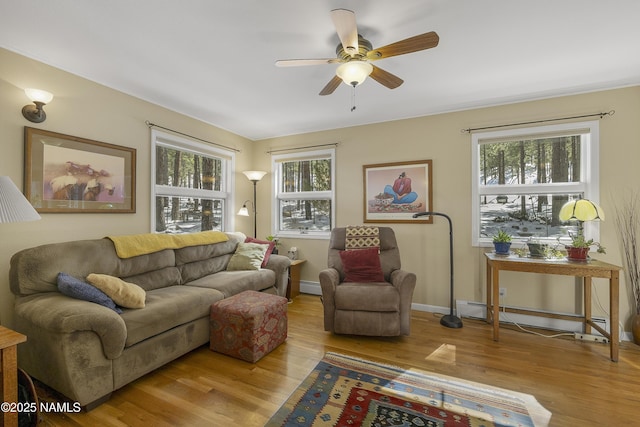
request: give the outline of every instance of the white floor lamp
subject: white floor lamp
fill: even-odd
[[[446,218],[449,223],[450,245],[450,314],[442,316],[440,322],[443,326],[451,328],[461,328],[463,324],[460,318],[454,315],[453,309],[454,301],[454,278],[453,255],[453,231],[452,222],[449,216],[445,214],[437,212],[423,212],[414,214],[412,218],[417,218],[421,216],[441,216]]]
[[[254,225],[254,238],[257,238],[257,222],[256,207],[257,191],[256,193],[257,183],[268,173],[264,171],[244,171],[244,173],[247,177],[253,184],[253,203]],[[237,214],[243,216],[248,216],[248,211],[245,205],[248,201],[243,204],[243,206]]]

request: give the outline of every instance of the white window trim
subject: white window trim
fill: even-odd
[[[151,175],[150,224],[151,232],[155,234],[156,196],[171,196],[216,199],[224,199],[225,210],[224,215],[224,222],[221,226],[222,231],[233,231],[235,224],[234,204],[235,184],[234,176],[235,162],[235,152],[223,149],[172,134],[152,129],[151,134]],[[186,188],[177,188],[169,186],[155,184],[156,174],[156,145],[171,147],[196,154],[206,154],[224,159],[222,166],[223,170],[222,175],[227,188],[228,192]]]
[[[274,200],[272,214],[272,219],[271,233],[280,237],[311,239],[324,239],[328,240],[330,237],[330,231],[310,231],[304,232],[291,230],[285,231],[279,231],[280,214],[279,209],[279,200],[284,199],[316,200],[321,199],[331,200],[331,221],[332,227],[335,226],[335,221],[336,217],[335,212],[336,207],[335,188],[336,187],[335,176],[336,165],[335,158],[335,148],[321,150],[307,151],[295,153],[272,155],[272,191],[274,195]],[[305,192],[281,192],[279,188],[281,170],[279,165],[285,161],[294,160],[300,160],[313,159],[328,158],[331,160],[331,191]]]
[[[494,194],[498,191],[508,193],[510,189],[517,188],[519,192],[533,189],[537,192],[540,186],[534,185],[521,185],[515,186],[509,185],[493,186],[481,188],[479,180],[479,166],[480,146],[483,140],[492,140],[510,137],[514,138],[537,135],[551,136],[555,133],[562,133],[587,130],[589,133],[587,143],[581,145],[581,159],[582,163],[581,172],[581,182],[577,183],[544,184],[545,192],[552,193],[583,192],[585,198],[599,203],[599,121],[580,122],[486,132],[472,133],[471,155],[472,167],[472,246],[479,247],[489,247],[493,245],[490,237],[480,238],[480,207],[478,201],[483,194]],[[585,233],[598,242],[600,233],[599,221],[591,221],[584,224]]]

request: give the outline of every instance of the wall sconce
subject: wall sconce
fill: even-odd
[[[23,107],[22,112],[23,116],[28,120],[35,123],[40,123],[46,121],[46,114],[43,109],[43,105],[50,103],[54,96],[49,92],[42,90],[30,88],[26,88],[25,92],[27,96],[34,104],[29,104]]]

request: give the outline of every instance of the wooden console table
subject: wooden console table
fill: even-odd
[[[26,341],[27,337],[24,335],[4,327],[0,325],[0,372],[2,377],[0,387],[2,398],[2,402],[13,403],[18,403],[18,382],[17,377],[18,373],[17,364],[17,345]],[[2,412],[2,426],[17,426],[18,422],[18,412]]]
[[[487,316],[486,321],[493,324],[493,337],[494,341],[499,341],[499,274],[501,270],[510,271],[583,277],[584,295],[584,315],[579,317],[584,323],[585,333],[590,334],[592,327],[610,340],[610,357],[612,361],[618,361],[619,337],[619,271],[621,267],[592,259],[588,262],[573,262],[565,259],[549,260],[530,258],[521,258],[514,255],[506,256],[497,255],[493,253],[485,253],[486,258]],[[609,279],[610,319],[610,334],[592,320],[591,309],[591,286],[593,277]],[[576,316],[568,316],[521,309],[512,310],[514,312],[525,314],[575,320]]]

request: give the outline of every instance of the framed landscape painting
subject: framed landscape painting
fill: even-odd
[[[135,213],[135,176],[136,154],[135,149],[52,132],[25,126],[25,177],[24,194],[38,212],[45,213]]]
[[[364,223],[433,223],[432,216],[413,218],[413,214],[432,210],[432,160],[427,160],[363,165],[364,197]]]

